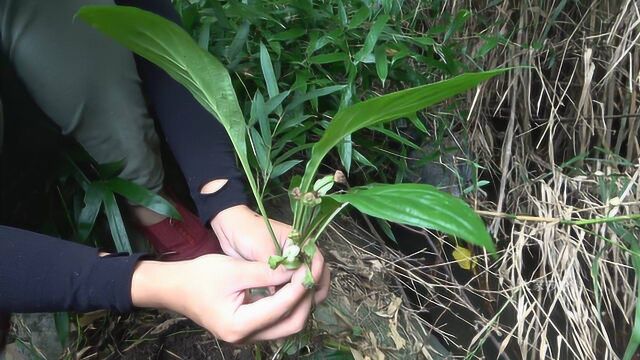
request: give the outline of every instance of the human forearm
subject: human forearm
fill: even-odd
[[[76,311],[88,311],[98,309],[109,309],[121,312],[130,311],[133,307],[130,296],[131,278],[133,270],[141,255],[125,256],[116,256],[112,255],[101,257],[96,249],[32,232],[4,226],[0,226],[0,254],[3,258],[0,262],[0,311],[11,312],[42,312],[71,310]]]

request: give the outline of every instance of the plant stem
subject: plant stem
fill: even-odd
[[[280,244],[271,225],[270,221],[268,217],[258,190],[258,187],[253,176],[250,166],[246,160],[241,157],[239,157],[242,166],[257,204],[260,213],[263,218],[273,242],[276,249],[277,255],[282,255],[282,249]]]

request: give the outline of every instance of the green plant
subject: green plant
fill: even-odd
[[[171,203],[158,194],[130,181],[117,177],[123,168],[122,162],[118,162],[106,164],[98,164],[87,154],[82,149],[76,148],[66,153],[64,157],[64,165],[59,171],[60,188],[70,188],[66,192],[72,194],[74,198],[70,201],[74,206],[67,206],[67,202],[62,195],[60,199],[68,224],[73,229],[67,237],[82,243],[89,243],[91,235],[99,215],[102,209],[106,218],[116,251],[132,253],[132,248],[129,240],[120,208],[116,200],[116,195],[120,195],[130,203],[148,208],[159,214],[176,219],[180,219],[180,215]],[[83,208],[78,205],[84,203]],[[94,241],[93,245],[100,245]]]
[[[175,4],[183,20],[183,26],[201,46],[222,61],[230,72],[241,108],[249,118],[248,125],[257,159],[250,159],[253,167],[259,169],[257,180],[264,195],[276,194],[292,173],[298,173],[300,162],[308,156],[309,149],[326,128],[338,109],[398,88],[428,84],[460,73],[466,67],[459,61],[469,55],[458,39],[463,24],[471,18],[469,10],[462,9],[450,14],[442,11],[443,1],[412,2],[379,0],[349,1],[340,0],[302,1],[175,0]],[[411,172],[412,159],[434,158],[420,147],[426,143],[437,149],[443,145],[442,139],[465,125],[457,111],[456,101],[450,101],[447,106],[420,113],[399,121],[376,125],[345,137],[324,161],[323,165],[343,169],[353,183],[387,182],[403,182]]]
[[[461,238],[471,243],[483,246],[493,253],[494,245],[480,217],[461,200],[441,192],[429,185],[409,184],[372,184],[329,193],[336,182],[346,182],[339,173],[316,179],[319,167],[324,157],[346,137],[358,130],[413,115],[418,111],[465,91],[505,70],[495,70],[486,72],[464,74],[448,80],[405,90],[374,98],[339,110],[313,147],[303,176],[292,179],[290,195],[294,217],[291,238],[292,245],[282,251],[276,237],[272,236],[279,253],[270,259],[270,266],[275,267],[281,264],[287,267],[296,268],[309,262],[316,250],[316,241],[325,228],[346,205],[350,204],[365,214],[391,221],[438,230]],[[78,16],[99,30],[112,37],[134,52],[159,66],[188,89],[200,103],[220,121],[228,133],[262,215],[270,229],[260,190],[250,166],[247,142],[252,143],[252,132],[247,130],[247,124],[239,106],[228,72],[222,63],[203,49],[180,27],[160,17],[136,8],[105,6],[87,6],[78,11]],[[306,285],[312,286],[309,270]],[[275,99],[278,95],[274,90],[270,95]]]

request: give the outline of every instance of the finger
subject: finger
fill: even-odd
[[[235,328],[240,329],[244,329],[245,332],[250,333],[267,327],[279,321],[295,309],[297,304],[301,302],[308,293],[302,284],[304,276],[304,269],[299,269],[295,274],[291,281],[280,289],[273,295],[265,297],[249,304],[244,304],[239,306],[233,315],[233,323]]]
[[[284,267],[279,267],[275,270],[271,269],[267,263],[263,262],[253,262],[242,260],[235,260],[241,265],[235,273],[236,289],[240,290],[281,285],[290,281],[295,271],[285,269]],[[225,274],[221,274],[221,276],[225,276]]]
[[[302,331],[305,327],[312,307],[313,297],[309,292],[305,297],[288,316],[271,326],[265,328],[254,333],[247,338],[247,342],[252,342],[279,339],[286,337]]]
[[[325,265],[322,277],[318,286],[314,294],[314,304],[318,304],[324,301],[327,297],[329,293],[330,287],[330,272],[329,268]]]
[[[223,252],[227,255],[237,259],[242,259],[241,255],[230,245],[228,240],[224,234],[220,235],[219,236],[216,232],[216,236],[219,240],[219,243]],[[221,236],[225,236],[224,238]]]

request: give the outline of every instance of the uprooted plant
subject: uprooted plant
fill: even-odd
[[[199,102],[218,119],[227,131],[261,213],[270,232],[278,253],[269,259],[271,268],[281,265],[290,268],[307,265],[306,287],[314,286],[308,266],[316,251],[316,242],[327,226],[342,209],[349,204],[365,214],[403,224],[428,228],[461,238],[473,244],[482,246],[491,252],[495,251],[492,240],[479,216],[463,201],[426,184],[372,184],[330,192],[336,183],[346,183],[346,177],[340,172],[317,179],[319,167],[324,157],[345,137],[360,129],[409,116],[427,107],[457,95],[504,71],[500,70],[464,74],[445,81],[413,88],[370,99],[339,110],[313,147],[303,175],[294,177],[289,188],[293,221],[293,229],[289,236],[290,244],[283,250],[273,234],[257,183],[250,165],[247,143],[253,144],[250,132],[237,100],[228,71],[220,61],[204,50],[179,26],[154,14],[136,8],[112,6],[86,6],[77,13],[79,17],[104,33],[118,41],[135,53],[157,65],[188,89]]]

